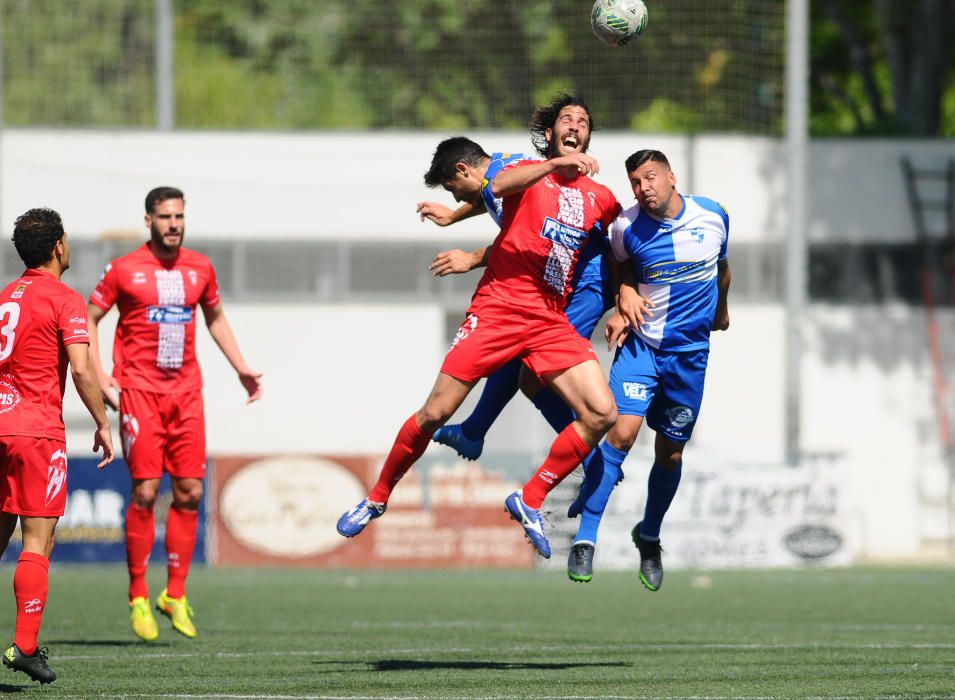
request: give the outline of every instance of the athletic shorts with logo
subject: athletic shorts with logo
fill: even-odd
[[[597,359],[589,340],[582,338],[562,311],[506,304],[492,297],[486,297],[472,305],[464,322],[459,329],[441,367],[441,372],[467,382],[488,376],[514,358],[520,358],[538,377],[567,369],[583,362]]]
[[[646,416],[646,423],[653,430],[676,442],[688,441],[697,420],[702,400],[709,349],[682,351],[661,351],[650,346],[637,334],[631,333],[622,347],[618,349],[610,371],[609,385],[621,415]]]
[[[61,517],[65,511],[67,496],[67,461],[65,441],[61,439],[39,438],[17,435],[0,436],[0,508],[3,512],[17,515],[40,517]]]
[[[146,479],[161,478],[164,471],[177,478],[203,478],[205,474],[206,447],[203,397],[201,390],[178,393],[149,392],[136,389],[124,389],[120,395],[120,430],[124,454],[133,479]]]

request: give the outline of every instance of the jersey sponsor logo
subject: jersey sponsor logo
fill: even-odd
[[[167,305],[151,305],[147,307],[147,320],[152,323],[172,323],[187,324],[192,322],[193,316],[193,307],[189,306]]]
[[[22,297],[26,289],[27,288],[25,284],[18,284],[15,288],[11,295],[10,299],[18,299]]]
[[[24,613],[29,614],[38,613],[42,612],[43,608],[43,604],[42,599],[38,598],[34,598],[24,602]]]
[[[87,324],[88,320],[86,316],[74,316],[69,318],[69,323],[82,324]]]
[[[622,388],[625,396],[630,399],[635,400],[647,400],[647,387],[645,383],[631,382],[622,382]]]
[[[21,394],[14,385],[10,375],[6,375],[0,379],[0,414],[6,413],[16,408],[19,404],[21,400]]]
[[[677,429],[681,429],[687,427],[695,418],[694,412],[690,407],[684,406],[676,406],[665,411],[665,415],[672,428]]]
[[[579,250],[583,243],[586,237],[586,233],[582,230],[556,220],[550,217],[546,217],[541,232],[541,237],[545,238],[572,250]]]
[[[51,455],[48,470],[48,479],[45,505],[48,506],[63,489],[66,483],[67,473],[67,456],[64,450],[58,450]]]
[[[72,335],[63,339],[66,340],[72,340],[78,338],[88,338],[89,334],[87,329],[83,328],[76,328],[72,330]]]

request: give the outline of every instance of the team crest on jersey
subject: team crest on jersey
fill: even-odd
[[[6,413],[12,410],[18,406],[21,400],[21,394],[14,385],[12,376],[7,374],[0,377],[0,414]]]
[[[45,505],[49,505],[56,497],[64,487],[66,483],[67,473],[67,456],[64,450],[58,450],[51,455],[48,470],[48,479]]]
[[[145,273],[137,271],[133,273],[132,282],[134,284],[146,284],[147,280]]]
[[[197,286],[198,278],[196,271],[190,269],[187,273],[188,278],[190,282],[193,286]]]
[[[698,229],[693,229],[688,232],[690,236],[694,241],[698,243],[702,243],[704,239],[704,234],[703,230],[696,228]]]
[[[26,285],[21,283],[16,286],[14,290],[11,294],[11,299],[18,299],[22,297],[26,289]]]

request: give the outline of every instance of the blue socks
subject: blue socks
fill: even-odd
[[[623,478],[622,465],[628,452],[618,450],[604,440],[585,460],[585,480],[582,487],[583,508],[581,514],[581,521],[574,542],[589,542],[595,545],[597,541],[597,533],[602,516],[609,500],[610,495],[614,488]]]
[[[652,466],[648,480],[648,493],[643,520],[640,524],[640,534],[644,539],[653,540],[658,540],[663,519],[671,503],[680,482],[682,470],[682,462],[673,470],[665,469],[656,462]]]
[[[465,436],[471,440],[483,440],[488,431],[505,407],[518,391],[521,362],[518,358],[505,365],[488,377],[478,402],[469,417],[462,422],[461,429]]]

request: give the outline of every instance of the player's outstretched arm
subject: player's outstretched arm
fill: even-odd
[[[94,304],[88,304],[88,326],[90,343],[89,348],[90,361],[103,396],[103,400],[107,406],[117,411],[119,407],[119,396],[120,386],[116,378],[104,372],[101,362],[98,339],[98,324],[107,313]]]
[[[211,307],[202,306],[207,327],[212,337],[237,374],[240,382],[248,394],[247,403],[251,403],[260,399],[262,395],[261,374],[250,369],[243,358],[232,330],[225,316],[221,302]]]
[[[486,207],[473,204],[469,202],[464,202],[456,209],[452,210],[448,207],[439,203],[425,201],[417,203],[416,210],[420,217],[421,221],[429,220],[439,226],[444,227],[468,218],[486,213]]]
[[[712,330],[719,331],[724,331],[729,328],[730,322],[727,297],[731,281],[731,270],[727,259],[718,261],[717,281],[718,293],[717,307],[712,327]]]
[[[527,189],[549,174],[563,168],[574,168],[583,175],[593,175],[599,172],[599,165],[596,159],[583,153],[576,153],[568,155],[502,169],[493,179],[490,186],[492,194],[496,197],[503,197],[517,193]]]
[[[114,459],[114,450],[112,442],[111,431],[103,400],[103,394],[98,383],[91,359],[90,346],[85,343],[74,343],[66,346],[67,355],[70,365],[73,382],[80,397],[96,424],[94,436],[93,452],[98,452],[101,447],[103,451],[103,459],[97,464],[98,468],[103,468]]]
[[[451,274],[459,274],[467,272],[476,268],[486,266],[491,246],[486,247],[469,252],[458,249],[439,252],[428,267],[435,276],[445,276]]]

